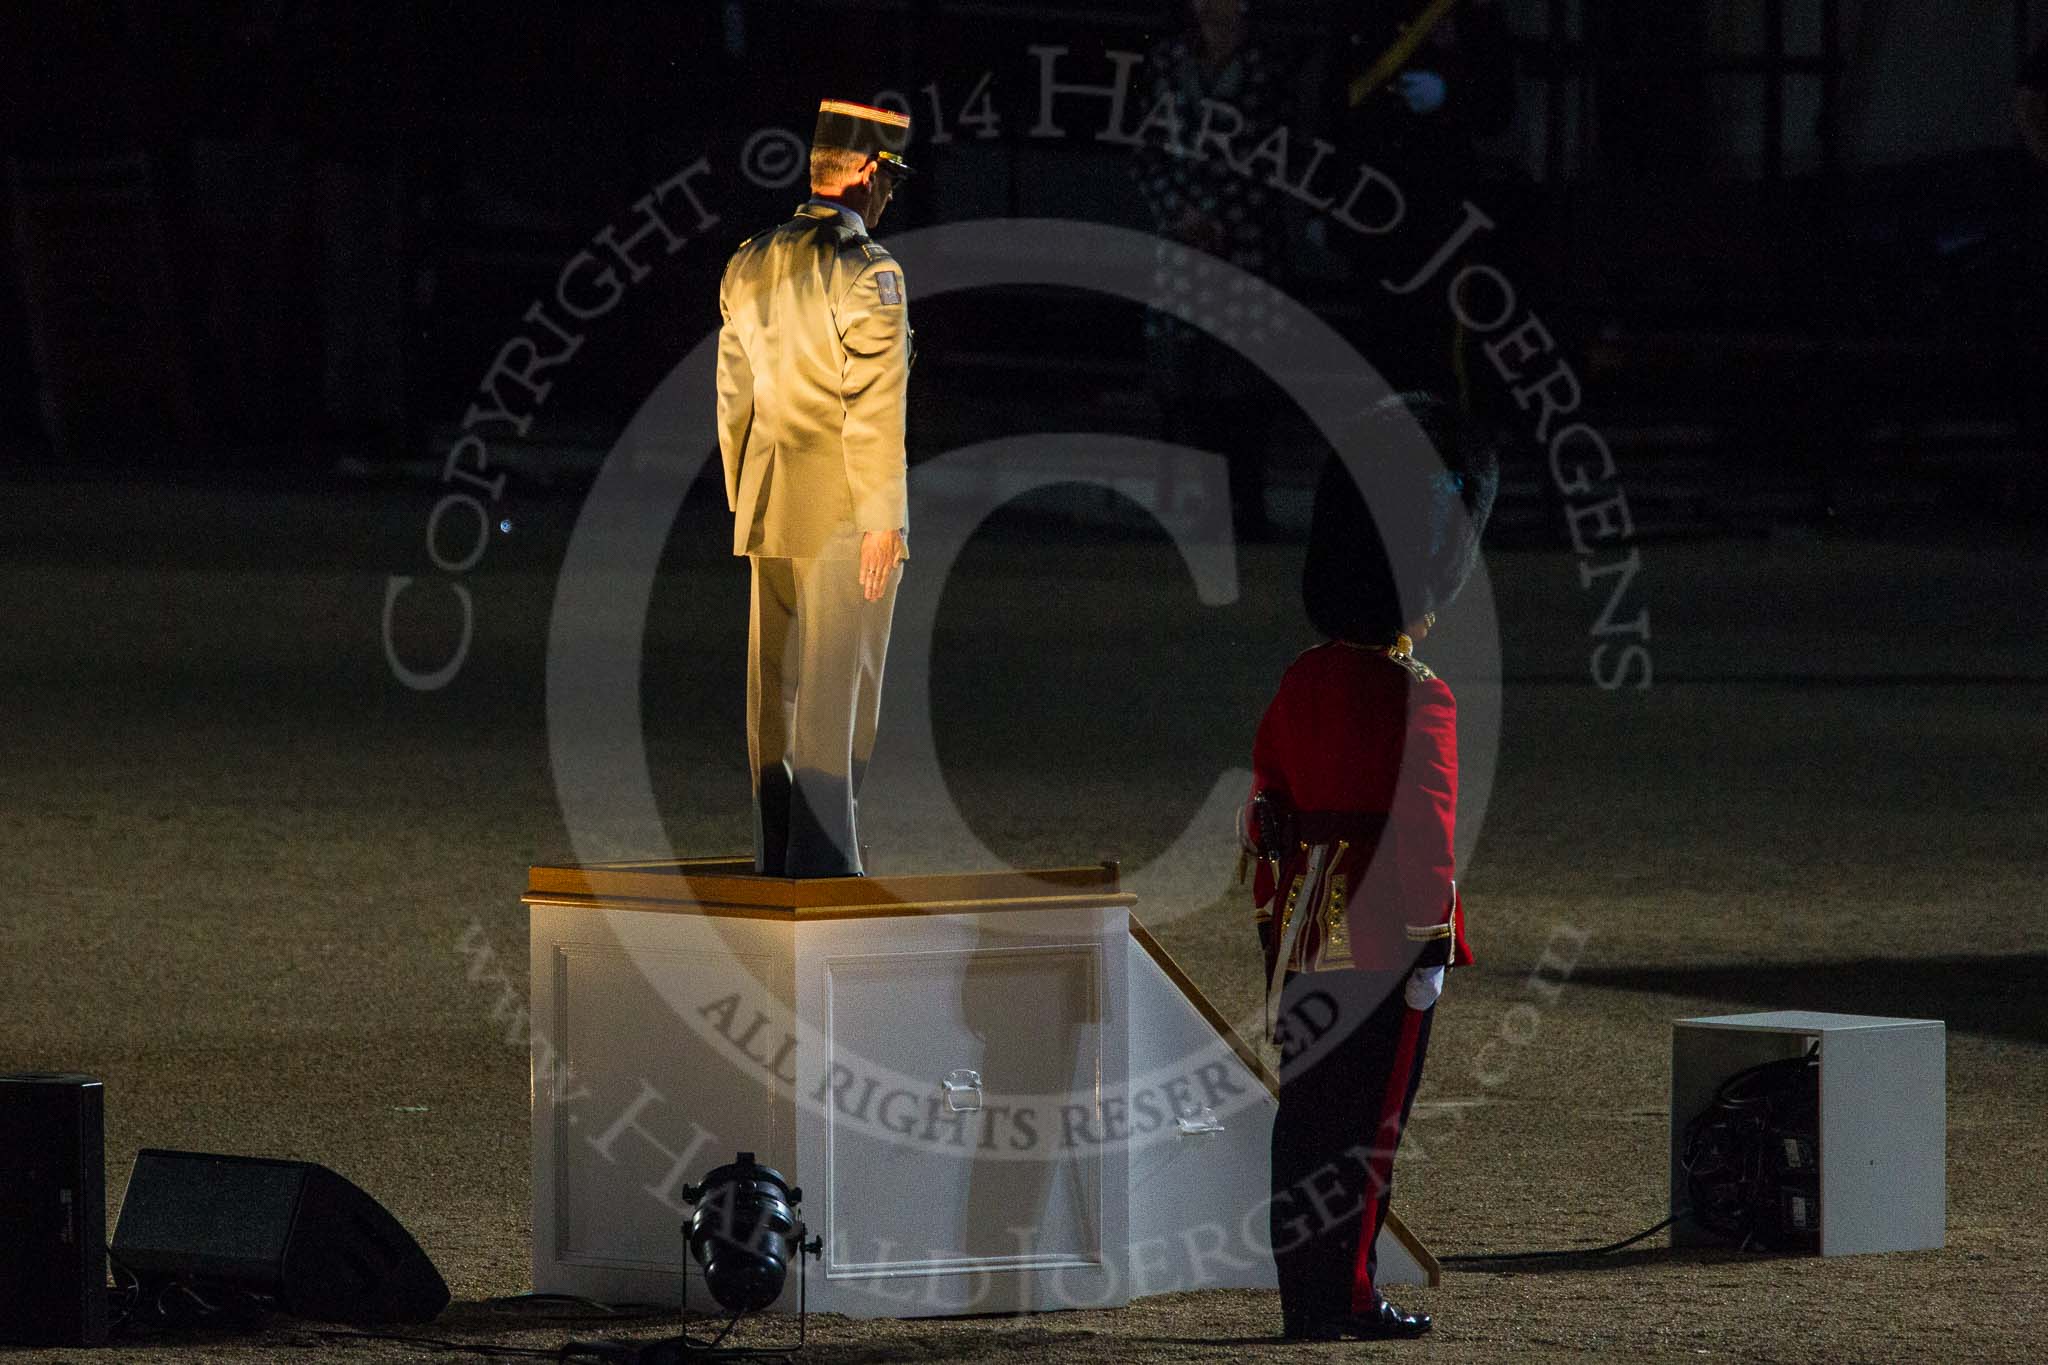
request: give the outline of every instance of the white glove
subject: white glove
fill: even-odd
[[[1446,972],[1443,966],[1417,969],[1411,973],[1406,982],[1404,992],[1407,1004],[1413,1009],[1424,1010],[1431,1008],[1440,996],[1443,989]]]

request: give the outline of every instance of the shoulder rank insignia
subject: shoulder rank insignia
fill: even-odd
[[[1433,680],[1436,675],[1427,665],[1414,657],[1412,640],[1405,633],[1397,636],[1396,641],[1381,651],[1386,658],[1407,670],[1419,680],[1424,681]]]

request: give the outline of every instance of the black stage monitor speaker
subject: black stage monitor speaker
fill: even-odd
[[[360,1323],[429,1321],[449,1303],[449,1291],[432,1262],[399,1223],[366,1192],[318,1163],[146,1149],[140,1152],[124,1197],[113,1241],[113,1259],[145,1282],[183,1281],[232,1287],[274,1299],[286,1313],[312,1319]]]
[[[26,1073],[0,1075],[0,1343],[15,1345],[94,1345],[105,1341],[107,1328],[102,1085],[96,1078],[77,1074]]]

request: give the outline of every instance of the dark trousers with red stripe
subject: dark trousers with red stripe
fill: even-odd
[[[1283,991],[1277,1032],[1282,1052],[1281,1088],[1272,1141],[1271,1233],[1284,1313],[1290,1321],[1370,1311],[1377,1300],[1375,1243],[1389,1208],[1393,1160],[1419,1086],[1433,1012],[1410,1009],[1402,995],[1407,972],[1336,971],[1289,975]]]

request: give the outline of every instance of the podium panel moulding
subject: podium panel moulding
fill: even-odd
[[[1113,1306],[1156,1292],[1274,1285],[1268,1230],[1269,1145],[1277,1085],[1270,1070],[1137,920],[1114,865],[934,876],[790,879],[755,876],[744,858],[530,869],[534,1290],[616,1300],[676,1302],[698,1269],[683,1252],[684,1188],[746,1149],[803,1190],[802,1218],[825,1249],[809,1266],[809,1306],[859,1317],[911,1317]],[[1391,1216],[1377,1247],[1384,1283],[1436,1283],[1437,1262],[1397,1219]],[[792,1272],[775,1310],[795,1312],[799,1278]],[[688,1285],[692,1303],[709,1302],[701,1281]]]

